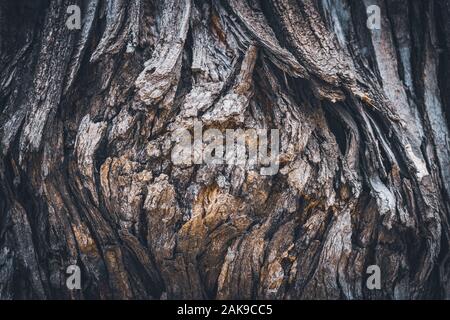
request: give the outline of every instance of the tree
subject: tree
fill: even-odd
[[[400,299],[449,298],[450,190],[449,124],[450,120],[450,1],[258,0],[93,0],[25,1],[0,1],[0,299],[55,298],[84,299],[95,298],[149,298]],[[192,132],[195,118],[207,129],[280,129],[279,171],[274,175],[260,175],[259,167],[249,170],[237,165],[174,165],[171,158],[173,132],[180,127]],[[68,290],[66,269],[73,264],[80,268],[82,290]],[[366,285],[369,265],[381,271],[381,288],[370,290]],[[81,29],[67,27],[66,22],[76,10],[67,11],[69,6],[81,7]],[[376,12],[367,9],[375,4],[380,10],[380,29],[367,27]]]

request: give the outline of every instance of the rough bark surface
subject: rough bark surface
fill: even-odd
[[[388,0],[169,0],[1,0],[0,5],[0,298],[129,299],[169,298],[386,299],[450,298],[450,158],[449,135],[450,111],[450,1]],[[259,169],[245,170],[238,166],[210,165],[175,166],[171,161],[172,132],[178,128],[192,129],[193,118],[213,128],[279,128],[281,135],[280,171],[274,176],[259,175]],[[69,291],[65,286],[67,265],[78,264],[82,271],[82,290]],[[382,10],[381,31],[371,31],[366,26],[366,6],[377,4]],[[82,30],[68,30],[66,8],[75,3],[82,8]],[[381,290],[367,290],[367,266],[379,265],[382,275]]]

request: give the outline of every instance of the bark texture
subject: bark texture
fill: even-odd
[[[449,145],[450,91],[450,0],[386,0],[73,0],[1,0],[0,5],[0,299],[56,298],[75,299],[245,298],[302,299],[397,299],[450,298],[450,149]],[[212,165],[173,166],[171,133],[178,128],[192,129],[193,118],[214,129],[279,128],[281,136],[280,172],[273,176],[259,175],[259,169],[245,170],[238,166]],[[82,271],[82,290],[69,291],[65,286],[67,265],[78,264]],[[366,7],[373,4],[381,6],[382,30],[372,31],[366,27]],[[75,3],[82,8],[82,30],[67,29],[67,7]],[[379,265],[383,282],[380,290],[367,290],[367,266]]]

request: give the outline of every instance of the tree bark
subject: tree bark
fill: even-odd
[[[0,10],[0,299],[206,299],[417,299],[450,297],[450,139],[450,0],[355,0],[167,0],[2,0]],[[171,161],[172,133],[179,128],[192,129],[192,119],[200,119],[206,128],[233,129],[265,128],[281,130],[280,169],[274,176],[261,175],[259,169],[245,170],[237,165],[205,165],[177,166]],[[68,5],[80,5],[83,21],[81,30],[69,30],[66,25]],[[68,265],[81,267],[82,290],[68,290],[66,284]],[[381,30],[371,30],[366,26],[368,5],[381,7]],[[368,265],[381,267],[381,289],[371,290],[366,287]]]

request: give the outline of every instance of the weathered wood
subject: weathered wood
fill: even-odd
[[[49,1],[3,0],[0,7],[0,298],[135,299],[161,298],[394,299],[450,298],[450,139],[450,1],[250,0],[69,0]],[[275,176],[262,176],[258,167],[250,170],[234,165],[176,165],[171,161],[172,133],[181,127],[193,131],[193,119],[201,120],[205,127],[221,129],[280,129],[280,170]],[[66,268],[76,263],[82,270],[82,290],[68,290]],[[83,19],[81,31],[66,28],[68,5],[80,5]],[[366,7],[375,4],[382,8],[381,30],[368,30]],[[382,275],[381,290],[368,290],[366,269],[371,265],[379,265]]]

